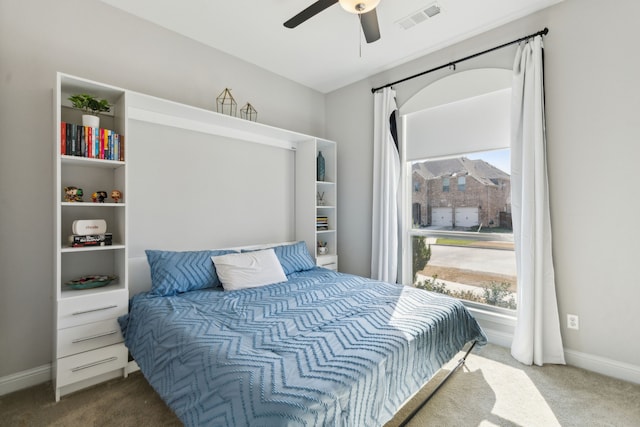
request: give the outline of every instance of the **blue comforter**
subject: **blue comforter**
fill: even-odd
[[[264,287],[227,292],[213,289],[193,291],[170,297],[139,294],[132,299],[130,313],[120,319],[126,344],[147,380],[184,423],[189,426],[379,426],[391,419],[402,403],[425,383],[470,340],[486,343],[486,337],[478,324],[458,300],[414,288],[391,284],[317,268],[288,276],[289,281]]]

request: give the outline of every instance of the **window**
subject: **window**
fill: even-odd
[[[510,149],[504,149],[468,154],[459,157],[418,160],[409,163],[414,174],[421,174],[425,180],[425,191],[412,194],[411,207],[414,220],[410,232],[411,242],[413,286],[450,295],[467,301],[472,304],[480,304],[512,310],[516,310],[516,268],[511,219],[510,166]],[[444,191],[444,180],[437,175],[457,176],[458,190],[464,194]],[[424,220],[416,221],[419,214]]]
[[[450,183],[450,179],[447,177],[446,177],[442,179],[442,191],[445,192],[449,192]]]
[[[466,178],[465,176],[461,176],[459,177],[458,178],[458,191],[463,192],[465,191]]]
[[[512,70],[491,68],[462,71],[433,82],[400,107],[403,130],[404,192],[403,211],[406,227],[403,231],[403,283],[449,294],[463,299],[468,306],[481,305],[483,310],[512,315],[516,300],[516,267],[511,220],[510,177],[510,126]],[[413,182],[421,182],[421,192],[411,192]]]

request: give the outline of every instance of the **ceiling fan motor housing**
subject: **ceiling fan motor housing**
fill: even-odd
[[[368,12],[375,8],[379,4],[380,0],[339,0],[340,5],[347,11],[351,13],[359,14],[363,14]]]

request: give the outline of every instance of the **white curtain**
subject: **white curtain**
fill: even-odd
[[[400,180],[400,162],[397,144],[397,132],[396,121],[397,109],[394,89],[386,88],[374,94],[374,148],[373,171],[373,194],[372,249],[371,278],[393,283],[397,282],[399,231],[399,212],[398,195]]]
[[[532,40],[518,47],[515,61],[512,94],[511,159],[512,211],[518,282],[518,317],[511,352],[514,358],[523,363],[541,365],[545,363],[565,364],[556,297],[552,249],[551,230],[546,159],[546,143],[543,74],[543,51],[541,35]]]

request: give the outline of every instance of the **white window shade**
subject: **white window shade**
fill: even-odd
[[[409,114],[405,117],[406,145],[407,161],[417,160],[473,152],[505,148],[510,146],[510,131],[511,89],[507,88]]]

